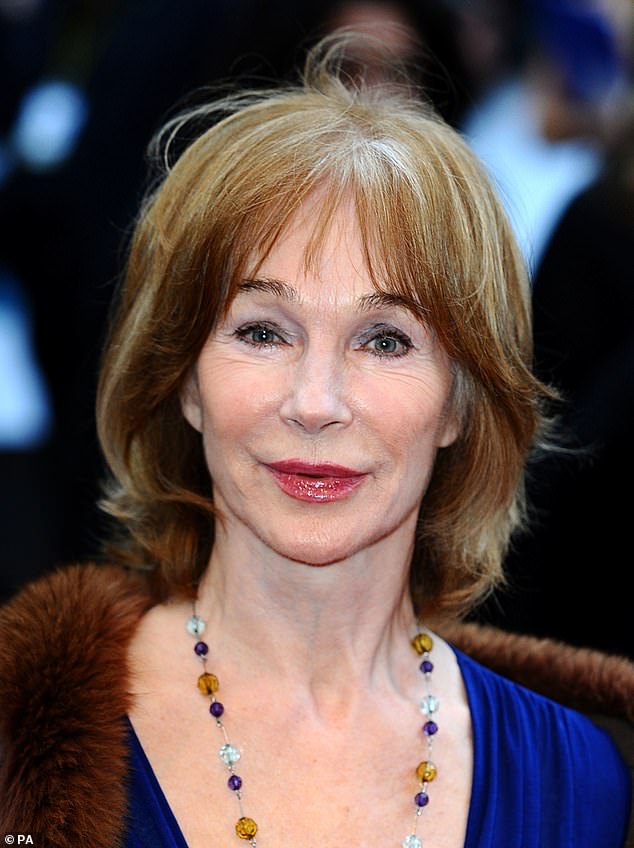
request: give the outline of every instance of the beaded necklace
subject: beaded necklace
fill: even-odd
[[[240,815],[235,825],[235,834],[242,840],[247,841],[252,848],[256,848],[258,827],[253,819],[245,815],[243,803],[243,780],[233,769],[241,757],[240,749],[230,742],[223,719],[225,707],[216,697],[219,686],[218,677],[207,669],[209,645],[201,639],[206,626],[206,621],[197,614],[194,601],[193,613],[186,623],[187,632],[196,640],[193,651],[202,663],[203,669],[197,680],[198,689],[210,702],[209,711],[222,735],[223,743],[218,752],[220,759],[226,766],[229,774],[227,785],[237,799]],[[427,632],[418,632],[411,641],[412,648],[420,658],[420,669],[426,684],[426,692],[420,703],[420,709],[425,719],[422,728],[423,737],[426,742],[426,759],[420,762],[415,771],[418,789],[414,797],[414,818],[411,830],[401,843],[401,848],[422,848],[422,842],[417,833],[418,821],[429,800],[427,789],[438,773],[431,757],[434,738],[439,729],[434,717],[439,707],[439,700],[431,693],[431,678],[434,664],[429,660],[434,641]]]

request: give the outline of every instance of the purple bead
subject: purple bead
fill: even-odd
[[[423,731],[425,735],[430,736],[435,735],[438,731],[438,725],[433,721],[427,721],[423,726]]]
[[[242,785],[242,779],[238,775],[232,774],[229,778],[227,782],[228,787],[232,790],[236,791],[240,789]]]
[[[195,644],[194,649],[195,653],[199,656],[206,656],[209,649],[206,643],[202,641],[199,641]]]
[[[224,712],[224,707],[222,703],[218,701],[213,701],[210,706],[209,710],[212,716],[216,718],[221,717]]]
[[[426,806],[429,802],[429,798],[426,793],[421,791],[415,797],[415,802],[417,806],[422,807]]]
[[[428,660],[423,660],[420,665],[420,670],[424,673],[431,673],[434,667],[432,662]]]

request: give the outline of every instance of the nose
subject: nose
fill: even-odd
[[[335,351],[326,351],[313,348],[305,349],[300,359],[294,364],[288,392],[282,404],[280,411],[282,417],[290,425],[301,428],[305,433],[316,435],[322,432],[325,428],[337,425],[346,427],[352,420],[352,413],[346,388],[346,369],[345,364]]]

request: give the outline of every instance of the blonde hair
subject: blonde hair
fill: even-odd
[[[523,523],[523,474],[527,453],[545,426],[541,405],[548,392],[532,374],[528,278],[505,214],[481,166],[464,141],[405,86],[371,86],[344,78],[341,69],[349,39],[333,38],[311,51],[301,85],[226,96],[168,125],[160,137],[165,171],[141,209],[132,241],[127,271],[102,368],[98,401],[98,425],[101,444],[112,473],[102,506],[119,521],[124,533],[111,541],[110,550],[121,561],[152,567],[164,594],[195,582],[207,565],[213,542],[214,514],[212,489],[198,433],[183,419],[178,397],[208,335],[254,261],[263,260],[303,201],[319,187],[323,200],[305,261],[314,261],[334,213],[343,199],[353,197],[369,270],[378,290],[402,297],[436,333],[454,366],[454,399],[462,424],[458,441],[440,452],[422,508],[411,571],[412,596],[416,608],[464,611],[501,579],[501,564],[512,532]],[[170,147],[201,118],[212,124],[169,166]]]

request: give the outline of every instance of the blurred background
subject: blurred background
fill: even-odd
[[[60,564],[98,557],[102,525],[96,505],[103,469],[95,434],[93,412],[97,368],[111,298],[123,264],[129,228],[145,186],[147,142],[192,90],[237,77],[255,86],[290,77],[305,51],[318,37],[339,26],[372,27],[416,70],[418,80],[442,116],[464,135],[487,166],[503,198],[531,273],[538,373],[562,390],[561,433],[568,450],[534,461],[529,472],[532,531],[518,538],[508,558],[509,588],[485,604],[477,617],[512,630],[549,636],[634,657],[633,603],[627,575],[634,565],[628,537],[634,475],[634,102],[632,82],[633,12],[632,0],[419,0],[415,2],[346,2],[303,0],[0,0],[0,600],[10,597],[25,582]],[[384,69],[367,66],[365,73],[380,79]]]

